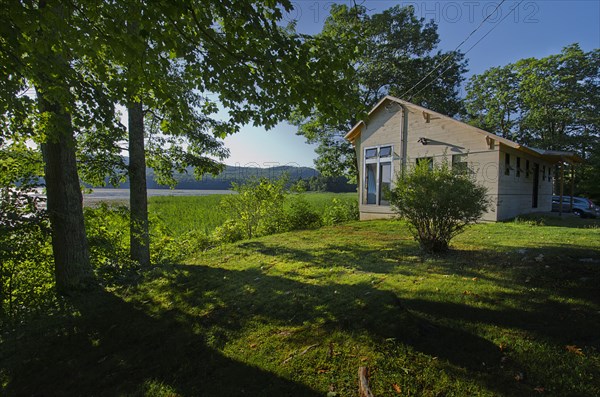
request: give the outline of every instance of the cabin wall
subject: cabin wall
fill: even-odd
[[[499,144],[495,141],[492,146],[486,140],[486,136],[474,128],[454,120],[430,117],[428,122],[426,116],[422,112],[410,111],[409,116],[407,144],[408,166],[414,166],[416,159],[430,157],[436,163],[447,161],[451,166],[453,155],[461,155],[468,165],[468,170],[475,177],[476,181],[487,188],[491,204],[489,210],[483,215],[482,220],[491,221],[498,220],[497,202],[499,167],[498,163],[499,153]]]
[[[543,161],[538,157],[531,156],[512,148],[502,145],[499,160],[500,165],[498,199],[498,207],[499,219],[510,219],[522,214],[551,211],[552,205],[552,191],[553,169],[552,165],[548,162]],[[539,164],[537,193],[538,197],[537,208],[533,208],[534,170],[535,164]],[[505,155],[509,154],[509,163],[508,176],[505,172]],[[517,166],[517,159],[520,158],[520,170]],[[527,172],[527,161],[529,161],[529,172]]]
[[[392,180],[394,180],[397,174],[401,169],[401,134],[402,112],[400,107],[396,104],[392,104],[388,107],[383,106],[371,115],[369,121],[363,129],[357,147],[357,153],[359,173],[359,203],[360,219],[363,220],[385,218],[391,218],[395,216],[390,206],[371,204],[363,204],[366,191],[364,184],[364,149],[379,146],[392,145],[393,149],[392,162]]]

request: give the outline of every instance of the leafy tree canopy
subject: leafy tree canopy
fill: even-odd
[[[523,144],[545,149],[564,150],[576,150],[585,155],[597,140],[600,133],[600,50],[595,50],[585,53],[576,43],[566,47],[558,54],[539,59],[529,58],[501,67],[495,67],[471,78],[467,84],[467,93],[465,104],[468,120],[472,124]]]
[[[584,194],[599,198],[600,174],[600,154],[597,149],[600,143],[600,49],[584,52],[576,43],[563,48],[561,53],[539,59],[529,58],[505,66],[491,68],[483,73],[472,77],[467,84],[467,95],[465,100],[466,116],[469,123],[522,144],[543,149],[575,151],[587,160],[577,176],[576,187],[577,194]]]
[[[436,50],[439,40],[436,23],[415,17],[414,7],[395,6],[381,13],[369,15],[365,6],[332,5],[330,15],[319,38],[336,40],[341,51],[352,60],[353,67],[341,82],[346,82],[343,108],[333,117],[316,110],[308,118],[296,113],[292,121],[298,128],[298,134],[305,136],[308,142],[318,144],[316,166],[324,176],[336,176],[345,175],[355,179],[357,173],[355,152],[351,144],[343,139],[344,134],[359,120],[364,118],[369,109],[386,94],[394,95],[440,112],[451,115],[457,114],[461,109],[458,91],[466,65],[463,54],[457,51],[445,52]],[[442,63],[443,67],[428,75],[431,70]]]
[[[81,202],[76,154],[86,177],[97,179],[119,161],[120,144],[126,136],[115,110],[116,104],[145,103],[157,141],[148,147],[157,156],[151,163],[168,178],[174,163],[177,170],[189,165],[216,170],[218,164],[209,156],[221,158],[227,153],[216,139],[236,131],[241,124],[253,123],[271,127],[289,116],[292,109],[306,116],[313,108],[330,115],[344,102],[341,82],[347,62],[332,40],[300,35],[279,26],[283,11],[292,9],[290,0],[237,1],[233,3],[214,1],[153,1],[101,2],[82,0],[66,2],[0,0],[0,13],[3,23],[0,28],[0,123],[3,127],[0,139],[25,141],[32,139],[42,145],[56,262],[62,290],[68,290],[87,283],[90,273]],[[229,121],[216,121],[217,101],[227,109]],[[79,265],[81,277],[71,270]],[[36,96],[27,94],[32,86]],[[61,242],[70,238],[77,244]],[[165,150],[156,150],[164,144],[168,144]]]

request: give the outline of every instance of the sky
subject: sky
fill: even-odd
[[[517,0],[475,1],[471,0],[457,1],[361,1],[356,3],[365,5],[371,13],[378,13],[397,4],[414,6],[416,15],[428,21],[432,19],[437,23],[440,40],[439,49],[443,51],[453,50],[474,31],[475,31],[459,49],[467,55],[469,71],[466,77],[483,72],[491,67],[505,65],[523,58],[534,57],[539,58],[559,53],[563,47],[577,42],[585,52],[600,47],[600,0],[541,0],[537,1]],[[286,123],[281,123],[270,131],[257,127],[245,126],[238,134],[225,138],[225,144],[230,150],[230,156],[225,162],[231,165],[268,167],[278,165],[313,166],[315,146],[306,144],[304,138],[295,134],[296,128]],[[285,20],[297,20],[297,32],[315,34],[321,30],[332,1],[303,0],[292,0],[294,10],[284,15]],[[336,1],[351,5],[350,1]],[[491,14],[488,20],[482,24],[483,20]]]

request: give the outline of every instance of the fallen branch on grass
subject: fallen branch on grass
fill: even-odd
[[[298,354],[298,356],[301,356],[305,354],[312,349],[318,346],[320,344],[313,344],[304,349],[303,351]],[[285,364],[291,360],[295,355],[293,352],[291,355],[282,362],[282,364]]]

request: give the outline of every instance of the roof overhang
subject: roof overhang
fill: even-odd
[[[344,137],[347,140],[354,144],[355,140],[360,136],[362,131],[362,127],[366,126],[366,125],[364,121],[359,121],[359,122],[355,124],[352,128]]]
[[[549,161],[554,163],[563,162],[574,164],[577,163],[583,163],[584,159],[575,153],[567,151],[546,150],[540,149],[531,149]]]

